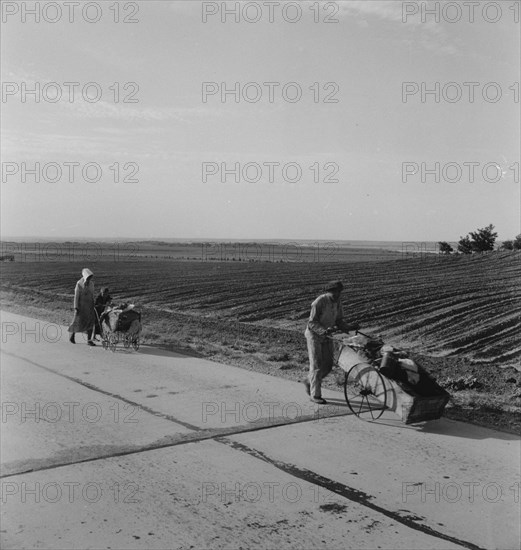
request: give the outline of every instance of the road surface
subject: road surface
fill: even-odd
[[[2,407],[1,436],[1,548],[178,548],[330,548],[442,549],[449,548],[520,548],[520,439],[514,436],[445,419],[416,426],[405,426],[390,412],[372,424],[352,416],[341,393],[325,390],[326,406],[311,404],[300,384],[190,356],[143,346],[137,352],[119,347],[116,353],[87,346],[84,338],[77,334],[76,345],[69,344],[66,328],[2,311],[1,395]]]

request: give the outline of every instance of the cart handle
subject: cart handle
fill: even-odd
[[[359,350],[363,350],[365,346],[361,346],[356,344],[352,344],[346,343],[329,335],[326,335],[326,338],[336,342],[339,346],[338,354],[333,358],[333,362],[334,366],[339,367],[338,361],[343,351],[344,347],[348,347],[352,349],[352,350],[356,352]]]

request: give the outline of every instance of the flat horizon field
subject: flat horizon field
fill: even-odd
[[[141,258],[210,261],[283,262],[299,262],[380,261],[403,258],[419,255],[431,255],[438,253],[438,245],[434,242],[366,241],[284,240],[201,240],[177,239],[155,240],[146,239],[100,240],[78,239],[74,240],[30,239],[13,239],[0,240],[1,257],[6,258],[12,257],[16,262],[39,261],[123,261]]]

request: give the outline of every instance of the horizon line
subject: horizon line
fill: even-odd
[[[426,242],[433,243],[444,242],[441,240],[411,239],[406,240],[394,239],[353,239],[309,238],[225,238],[214,237],[212,238],[180,237],[176,238],[170,237],[71,237],[56,236],[54,237],[42,236],[0,236],[0,242],[17,241],[42,242],[72,242],[76,241],[103,242],[196,242],[262,242],[289,243],[297,241],[300,242],[318,242],[329,243],[333,242],[352,243],[419,243]],[[459,241],[453,240],[445,242],[456,243]]]

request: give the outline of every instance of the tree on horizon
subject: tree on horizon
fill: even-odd
[[[458,244],[458,251],[464,254],[471,254],[477,252],[493,251],[498,234],[494,230],[494,224],[489,224],[488,226],[478,229],[464,237],[460,237]]]
[[[438,241],[439,246],[439,250],[441,254],[451,254],[454,250],[452,246],[447,242],[443,241]]]

